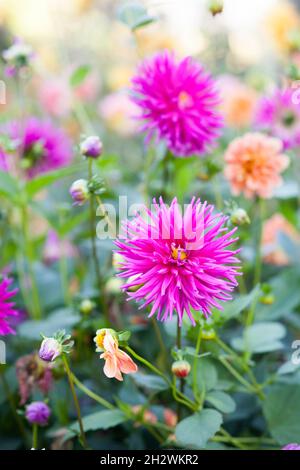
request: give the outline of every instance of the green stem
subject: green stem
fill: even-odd
[[[88,444],[87,443],[82,420],[80,407],[78,399],[76,393],[74,385],[73,376],[71,371],[69,365],[67,358],[65,354],[62,356],[65,368],[65,369],[68,379],[71,392],[73,397],[74,403],[76,409],[78,420],[80,432],[80,441],[83,447],[87,449],[88,448]]]
[[[215,341],[222,349],[233,357],[233,358],[239,365],[249,376],[252,382],[257,394],[259,395],[261,399],[265,398],[263,393],[262,390],[263,387],[257,381],[252,371],[248,365],[245,359],[246,358],[240,358],[237,353],[233,350],[217,336],[216,335]]]
[[[168,355],[166,347],[162,337],[161,331],[159,327],[155,318],[151,317],[151,321],[154,328],[155,333],[160,349],[162,355],[162,359],[165,371],[168,367]]]
[[[168,192],[170,176],[169,165],[169,158],[170,156],[168,151],[167,151],[164,158],[162,163],[163,167],[163,172],[162,177],[163,187],[161,191],[161,192],[163,199],[167,199],[168,197]]]
[[[88,396],[100,404],[104,407],[112,410],[116,408],[110,403],[106,400],[94,392],[88,389],[71,371],[71,376],[72,380],[79,389]]]
[[[194,361],[193,362],[193,378],[192,376],[193,382],[193,386],[192,386],[195,399],[199,402],[200,406],[201,404],[201,400],[198,392],[197,375],[198,355],[200,350],[201,342],[201,328],[199,324],[199,327],[196,345]]]
[[[181,333],[181,327],[179,322],[179,318],[178,317],[177,326],[177,335],[176,342],[177,348],[180,352],[182,346]],[[178,422],[180,421],[182,416],[182,411],[181,404],[178,400],[177,409]],[[179,380],[179,389],[181,394],[184,394],[184,379],[182,378],[180,379]]]
[[[64,299],[66,305],[70,305],[71,303],[71,298],[69,290],[68,278],[68,274],[67,263],[65,256],[62,254],[59,261],[60,274]]]
[[[259,198],[258,201],[258,225],[256,242],[255,251],[255,264],[254,269],[253,288],[260,282],[261,278],[262,260],[261,253],[262,233],[263,229],[264,209],[264,203],[263,199]],[[246,322],[246,326],[250,326],[253,324],[255,316],[255,311],[257,302],[257,298],[255,298],[252,303],[248,312]]]
[[[223,202],[222,195],[220,191],[220,187],[217,175],[212,178],[212,184],[215,198],[216,208],[219,210],[221,210],[223,206]]]
[[[232,437],[227,431],[222,428],[221,427],[220,432],[225,438],[226,438],[228,442],[233,444],[236,447],[242,450],[248,450],[248,447],[241,443],[239,439]]]
[[[257,392],[253,387],[241,374],[232,367],[230,363],[223,357],[219,357],[219,360],[224,366],[236,379],[239,382],[250,392],[253,393],[254,390],[255,394]]]
[[[109,318],[109,311],[106,299],[105,292],[104,284],[101,273],[100,268],[100,262],[98,256],[96,242],[96,219],[95,200],[95,195],[91,193],[89,202],[90,212],[90,233],[92,248],[92,255],[93,259],[97,283],[99,291],[99,296],[100,302],[102,306],[107,325],[110,323]],[[93,159],[88,157],[88,176],[90,182],[93,175]]]
[[[145,359],[137,354],[134,350],[127,346],[126,349],[134,358],[143,364],[153,372],[163,378],[163,379],[173,391],[173,395],[176,400],[177,401],[183,404],[194,411],[195,411],[196,407],[194,403],[187,397],[181,392],[176,389],[176,385],[174,385],[168,377],[162,372]]]
[[[32,448],[35,450],[39,449],[38,448],[38,424],[34,423],[32,429]]]
[[[28,267],[28,274],[30,279],[32,299],[32,314],[35,319],[40,319],[42,315],[41,314],[41,309],[38,289],[35,275],[33,266],[34,258],[34,252],[31,239],[30,239],[28,227],[28,211],[25,202],[22,207],[21,213],[22,221],[22,227],[24,243],[24,251],[26,255],[27,259]]]
[[[8,383],[5,377],[4,371],[1,369],[3,368],[0,364],[0,378],[2,383],[3,389],[9,404],[16,423],[20,433],[24,440],[24,442],[27,442],[27,437],[25,429],[22,421],[19,415],[16,410],[16,405],[11,391]]]

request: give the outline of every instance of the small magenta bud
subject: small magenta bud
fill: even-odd
[[[94,158],[95,159],[101,156],[103,149],[103,145],[99,137],[97,136],[90,136],[80,143],[80,151],[83,156],[86,157]]]
[[[50,408],[43,402],[33,402],[26,407],[25,415],[29,423],[34,424],[38,424],[39,426],[43,426],[47,425],[51,412]]]
[[[180,378],[184,378],[188,376],[191,370],[191,366],[190,366],[189,362],[188,362],[184,360],[178,360],[180,361],[175,361],[172,365],[172,372],[176,377]]]
[[[236,208],[238,209],[234,209],[231,215],[231,217],[230,219],[233,225],[238,225],[238,226],[246,224],[250,224],[250,219],[246,211],[242,208]]]
[[[43,360],[47,362],[52,362],[60,355],[62,351],[62,347],[60,343],[55,339],[53,338],[44,338],[41,345],[39,352],[39,357]]]
[[[87,180],[81,179],[74,181],[71,186],[69,191],[72,198],[74,202],[74,205],[82,206],[89,198],[89,191],[88,184]]]

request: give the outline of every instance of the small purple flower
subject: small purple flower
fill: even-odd
[[[300,105],[295,101],[294,96],[295,91],[292,88],[283,90],[277,89],[271,95],[262,97],[258,104],[255,119],[255,124],[258,129],[265,131],[271,135],[282,140],[285,149],[291,149],[299,146],[300,142]]]
[[[25,121],[24,125],[15,121],[10,123],[6,128],[7,133],[14,143],[16,147],[17,152],[20,156],[19,164],[26,174],[26,178],[30,179],[40,174],[68,165],[72,159],[72,150],[71,141],[64,131],[54,125],[48,120],[44,120],[34,117],[30,117]],[[0,161],[5,163],[7,167],[13,166],[13,162],[10,164],[9,160],[14,159],[14,155],[8,155],[5,160],[2,155]],[[3,171],[9,171],[5,167]]]
[[[25,415],[29,423],[34,424],[38,424],[39,426],[43,426],[47,425],[51,412],[50,408],[43,402],[33,402],[26,407],[26,410]]]
[[[300,450],[300,444],[295,443],[291,443],[289,444],[288,444],[281,449],[283,450]]]
[[[98,136],[90,136],[85,139],[85,140],[81,142],[80,147],[80,151],[82,155],[86,157],[95,158],[95,159],[102,155],[103,145],[101,141]]]
[[[61,345],[56,339],[52,338],[44,338],[41,345],[39,352],[39,357],[43,360],[47,362],[52,362],[60,355],[62,351],[62,347]]]
[[[88,199],[89,197],[89,191],[88,184],[87,180],[83,179],[79,179],[74,182],[71,186],[69,191],[72,198],[74,202],[74,205],[82,206]]]

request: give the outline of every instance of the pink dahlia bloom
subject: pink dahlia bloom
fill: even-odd
[[[17,289],[9,290],[10,285],[12,284],[13,280],[8,278],[4,278],[0,283],[0,335],[14,334],[16,332],[11,328],[10,321],[11,317],[15,317],[19,315],[18,311],[14,309],[14,302],[11,302],[11,298],[14,297],[18,290]]]
[[[255,119],[255,124],[257,128],[267,131],[269,134],[282,140],[285,149],[288,149],[296,147],[300,145],[300,115],[299,94],[299,90],[289,88],[285,90],[276,90],[270,97],[262,97],[258,104]]]
[[[133,101],[140,109],[139,119],[143,121],[142,131],[147,133],[147,142],[153,137],[165,141],[169,149],[177,156],[188,156],[192,154],[202,154],[213,144],[219,135],[222,124],[222,119],[216,108],[219,103],[219,97],[215,87],[215,83],[211,76],[206,72],[200,64],[190,57],[177,62],[172,54],[168,52],[158,54],[142,63],[132,81],[133,85]]]
[[[70,140],[64,132],[60,129],[55,127],[50,121],[41,119],[34,117],[29,117],[25,123],[24,128],[17,122],[13,122],[9,127],[9,133],[11,137],[18,144],[21,155],[21,166],[25,169],[27,177],[31,178],[41,173],[56,169],[69,164],[72,158],[72,149]]]
[[[225,154],[225,161],[226,165],[224,170],[225,176],[229,181],[233,194],[238,196],[241,192],[248,198],[252,198],[257,195],[263,198],[268,198],[272,197],[273,191],[282,183],[282,179],[280,175],[287,167],[289,163],[289,158],[282,153],[282,142],[278,139],[259,133],[248,133],[243,136],[235,139],[231,142]]]
[[[124,226],[125,235],[115,243],[119,248],[118,252],[123,258],[119,264],[121,271],[120,276],[124,278],[130,278],[123,288],[128,291],[129,297],[142,302],[141,308],[151,305],[150,317],[156,314],[158,320],[163,321],[171,318],[175,310],[178,314],[180,326],[185,312],[195,326],[194,311],[201,311],[206,318],[211,314],[212,307],[223,309],[219,302],[232,299],[230,293],[237,285],[238,265],[239,261],[235,256],[238,251],[227,248],[238,239],[232,237],[237,228],[229,231],[224,225],[228,218],[221,214],[213,214],[214,207],[193,198],[190,204],[186,205],[182,213],[175,197],[170,206],[166,206],[161,198],[158,204],[155,200],[152,210],[144,208],[148,221],[139,213],[133,221],[127,221]]]

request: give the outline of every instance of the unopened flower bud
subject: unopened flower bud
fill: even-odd
[[[89,193],[88,184],[87,180],[81,179],[74,181],[70,188],[70,194],[74,202],[74,205],[82,206],[88,199],[89,197]]]
[[[209,10],[212,14],[214,16],[218,14],[222,13],[224,7],[224,3],[223,0],[211,0],[209,4]]]
[[[201,332],[201,338],[205,340],[212,340],[216,338],[216,334],[215,330],[212,329],[208,330],[204,330],[204,328]]]
[[[56,339],[52,338],[44,338],[41,345],[39,352],[39,357],[43,360],[47,362],[53,362],[62,352],[62,346]]]
[[[10,68],[15,69],[28,66],[33,55],[33,51],[31,46],[20,40],[16,40],[11,46],[2,53],[3,58],[9,65]]]
[[[90,314],[95,307],[95,303],[89,299],[83,299],[80,305],[80,312],[86,315]]]
[[[271,293],[269,294],[264,295],[259,299],[262,304],[268,305],[272,305],[274,303],[275,299],[274,295]]]
[[[123,283],[121,279],[113,277],[106,282],[105,289],[108,293],[113,294],[117,294],[121,293],[121,290]]]
[[[88,136],[80,145],[80,151],[81,153],[84,157],[95,158],[95,159],[101,156],[103,148],[103,145],[101,141],[98,136]]]
[[[172,372],[176,377],[180,378],[184,378],[188,376],[190,372],[191,368],[190,363],[185,360],[178,360],[180,361],[175,361],[172,365]]]
[[[165,424],[170,427],[174,427],[176,426],[178,421],[178,417],[176,413],[171,409],[169,408],[165,408],[163,414]]]
[[[248,224],[250,223],[250,219],[246,211],[242,208],[237,208],[232,212],[230,220],[233,225],[241,225]]]

